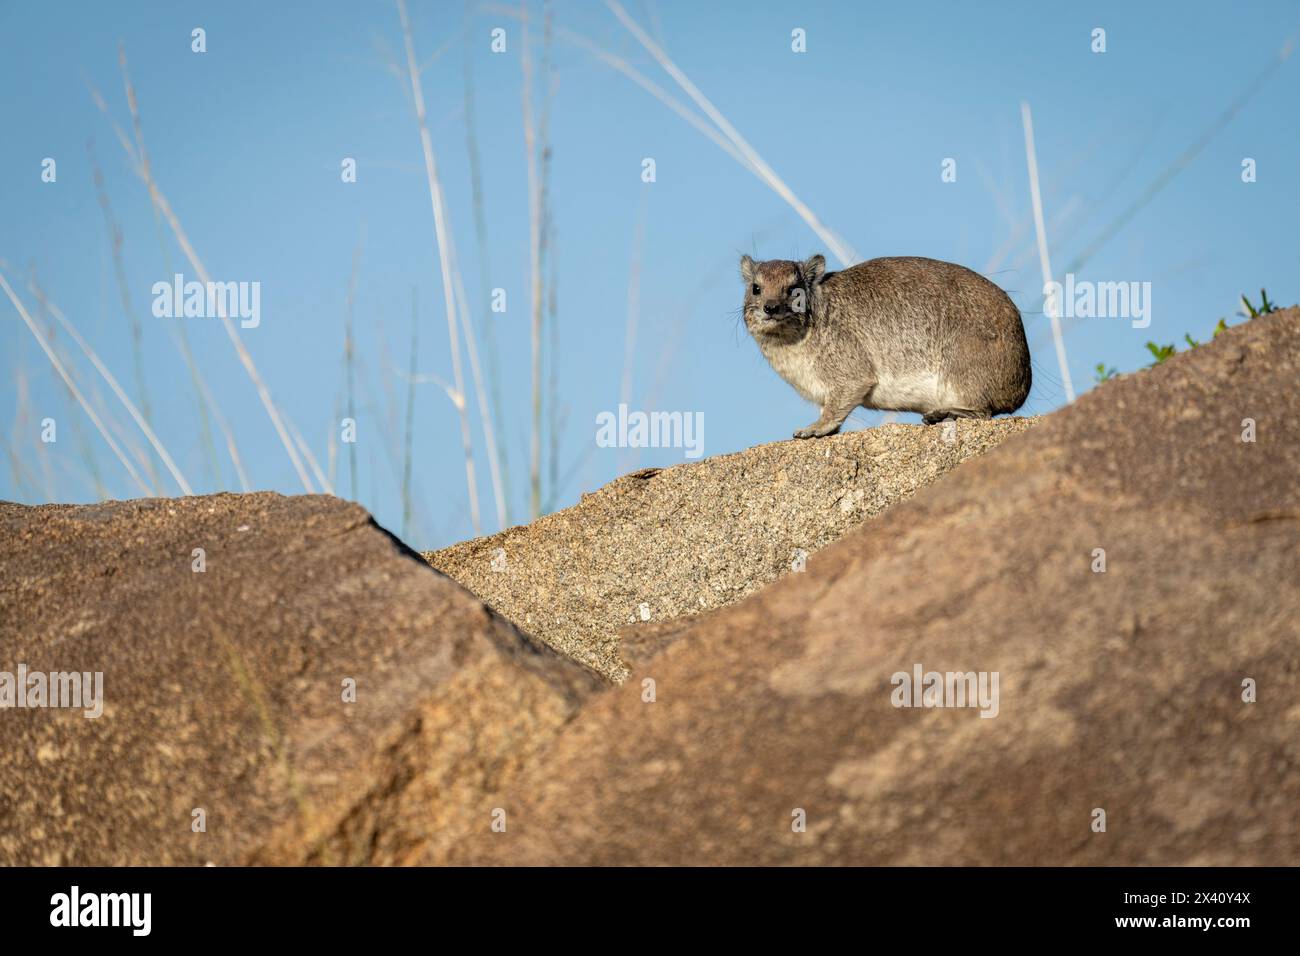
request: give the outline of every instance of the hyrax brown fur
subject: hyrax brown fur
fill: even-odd
[[[745,325],[776,372],[822,411],[816,422],[794,433],[797,439],[835,434],[855,407],[920,413],[928,425],[955,417],[985,418],[1015,411],[1024,403],[1031,386],[1030,357],[1019,310],[1001,288],[973,271],[951,263],[919,257],[878,258],[827,274],[822,254],[803,261],[741,259],[740,270],[746,286],[743,312]]]

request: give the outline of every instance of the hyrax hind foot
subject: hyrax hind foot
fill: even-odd
[[[954,421],[960,418],[983,419],[991,419],[991,414],[987,411],[981,411],[966,409],[939,409],[928,413],[923,416],[923,423],[929,425],[949,421]]]

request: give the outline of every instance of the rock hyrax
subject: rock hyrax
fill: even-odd
[[[740,270],[745,283],[744,322],[769,362],[804,398],[821,406],[818,421],[794,433],[798,439],[835,434],[855,407],[921,413],[927,425],[955,417],[986,418],[1020,408],[1031,386],[1030,356],[1019,311],[1006,293],[991,281],[960,265],[919,257],[878,258],[827,274],[822,254],[803,261],[741,259]]]

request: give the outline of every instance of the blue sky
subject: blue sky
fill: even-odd
[[[261,282],[261,326],[239,333],[278,405],[295,422],[324,469],[344,390],[344,315],[354,252],[361,248],[354,306],[357,488],[351,488],[347,445],[336,462],[335,487],[399,531],[412,289],[419,299],[419,372],[450,379],[452,369],[430,203],[408,85],[388,70],[404,56],[394,3],[23,3],[0,1],[0,80],[8,93],[0,159],[0,261],[27,309],[36,310],[30,273],[138,399],[132,341],[85,144],[91,138],[122,233],[125,277],[142,330],[143,373],[157,432],[196,491],[238,488],[221,443],[217,478],[207,464],[194,389],[173,339],[181,321],[256,488],[301,493],[302,485],[218,319],[153,317],[151,285],[190,268],[87,89],[99,88],[117,122],[130,125],[116,54],[125,45],[155,177],[214,279]],[[1042,302],[1019,102],[1032,106],[1049,244],[1056,278],[1251,86],[1300,26],[1297,3],[691,3],[627,0],[626,8],[795,192],[861,256],[921,255],[963,263],[1000,283],[1023,309],[1037,375],[1026,413],[1059,408],[1065,395]],[[550,199],[557,310],[558,486],[545,482],[544,498],[559,508],[632,467],[682,462],[683,450],[597,448],[595,416],[617,408],[629,353],[633,408],[704,413],[706,456],[782,439],[817,415],[765,365],[738,323],[738,254],[799,258],[827,248],[781,198],[668,108],[558,31],[574,32],[629,63],[684,103],[690,101],[601,1],[555,3]],[[1300,56],[1286,60],[1203,149],[1076,270],[1078,280],[1151,282],[1151,328],[1107,318],[1066,323],[1065,342],[1076,391],[1089,389],[1098,361],[1127,372],[1149,362],[1144,343],[1203,336],[1262,286],[1282,305],[1300,299],[1300,130],[1295,122]],[[429,124],[483,361],[488,321],[499,355],[510,519],[526,520],[530,393],[528,187],[521,101],[521,23],[504,8],[410,0],[417,56],[423,61]],[[90,501],[98,494],[88,458],[110,498],[142,494],[65,389],[8,298],[0,299],[0,431],[6,442],[0,499]],[[412,545],[433,548],[471,535],[458,413],[436,383],[416,386]],[[473,71],[490,286],[506,289],[506,312],[485,312],[466,143],[465,60]],[[72,373],[136,445],[145,444],[92,366],[77,360]],[[482,428],[470,395],[483,531],[497,530]],[[626,349],[629,281],[640,276],[635,344]],[[540,73],[542,3],[532,2],[534,73]],[[358,182],[340,182],[342,158],[357,159]],[[58,422],[58,442],[42,445],[40,421]],[[506,29],[507,52],[490,51],[492,28]],[[206,30],[207,53],[191,52],[192,28]],[[806,30],[807,53],[791,52],[792,29]],[[1093,28],[1106,29],[1106,53],[1090,51]],[[43,158],[57,160],[57,181],[41,182]],[[941,182],[941,161],[956,159],[957,181]],[[1255,159],[1258,181],[1242,183],[1241,161]],[[656,160],[656,182],[641,182],[643,158]],[[874,425],[881,416],[859,410],[851,427]]]

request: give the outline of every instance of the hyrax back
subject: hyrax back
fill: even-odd
[[[953,417],[985,418],[1015,411],[1025,402],[1031,383],[1029,352],[1019,311],[1006,293],[989,280],[960,265],[918,257],[879,258],[827,274],[823,255],[803,261],[741,259],[741,273],[746,285],[744,312],[746,326],[775,370],[804,397],[822,407],[818,421],[795,433],[795,437],[818,437],[835,433],[855,407],[921,413],[928,424]]]

